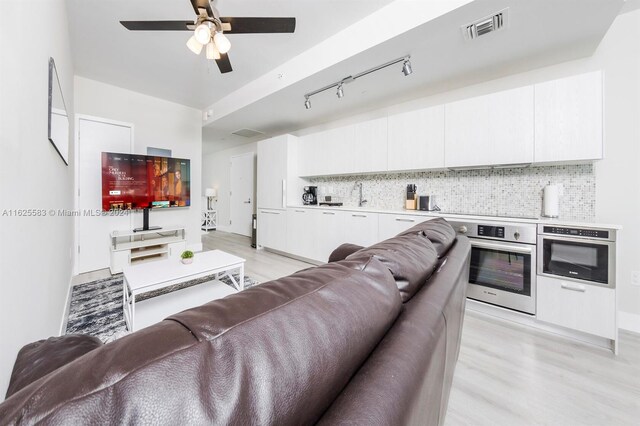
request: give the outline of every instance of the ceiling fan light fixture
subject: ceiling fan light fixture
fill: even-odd
[[[213,38],[213,40],[218,50],[221,54],[225,54],[226,53],[230,50],[231,44],[227,37],[221,32],[216,32]]]
[[[211,27],[209,22],[204,22],[197,26],[194,31],[194,36],[200,44],[205,45],[211,40]]]
[[[203,48],[203,44],[199,43],[195,36],[191,36],[187,42],[186,44],[187,46],[194,54],[199,55],[201,52]]]
[[[213,60],[217,60],[221,58],[220,52],[218,50],[213,42],[209,42],[206,47],[206,55],[207,59]]]

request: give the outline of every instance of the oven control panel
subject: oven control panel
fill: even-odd
[[[505,238],[505,227],[500,226],[477,225],[477,235],[482,237]]]
[[[544,226],[542,231],[546,234],[564,235],[571,236],[592,238],[609,239],[609,231],[605,230],[594,229],[574,228],[564,227],[548,226]]]

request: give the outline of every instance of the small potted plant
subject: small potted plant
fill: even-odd
[[[185,251],[181,253],[181,260],[183,264],[190,264],[193,262],[194,254],[192,251],[188,250]]]

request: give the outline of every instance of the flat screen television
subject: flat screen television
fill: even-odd
[[[102,152],[102,211],[186,207],[190,206],[190,159],[185,159],[120,153]]]

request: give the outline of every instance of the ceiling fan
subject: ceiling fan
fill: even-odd
[[[297,19],[290,17],[221,17],[214,4],[217,0],[190,0],[197,17],[194,21],[119,21],[127,30],[138,31],[194,31],[193,35],[187,42],[188,48],[198,56],[206,45],[206,58],[215,60],[221,73],[227,73],[233,70],[227,53],[232,45],[225,34],[267,33],[294,33]]]

